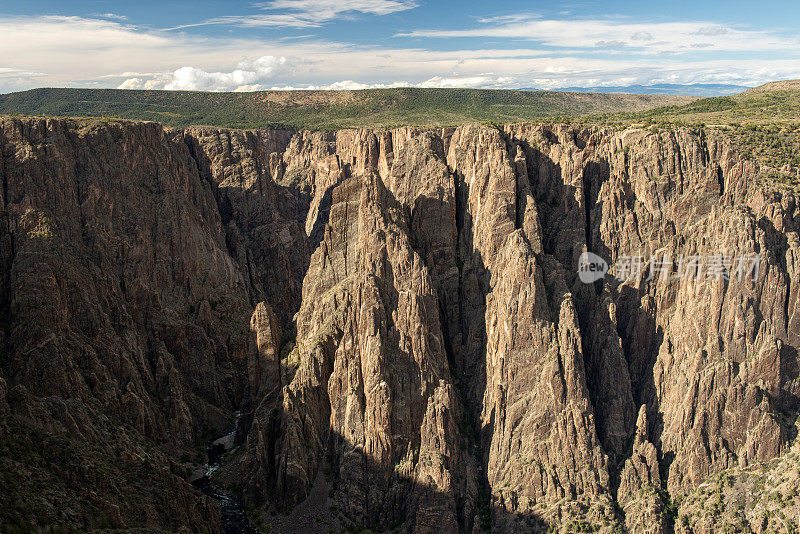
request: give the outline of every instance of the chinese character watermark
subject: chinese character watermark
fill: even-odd
[[[739,281],[749,279],[753,281],[757,280],[760,270],[761,256],[757,254],[748,254],[737,256],[732,256],[721,254],[697,255],[678,254],[675,258],[666,253],[661,253],[646,259],[641,255],[623,255],[618,257],[616,262],[609,268],[608,263],[599,256],[590,252],[585,252],[579,257],[578,273],[579,279],[584,283],[592,283],[603,278],[608,274],[622,282],[633,281],[643,277],[647,281],[686,279],[697,281],[706,280],[714,281],[735,279]]]

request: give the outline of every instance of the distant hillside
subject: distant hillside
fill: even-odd
[[[614,126],[642,125],[657,129],[677,125],[687,125],[702,126],[724,131],[737,145],[740,152],[745,158],[757,161],[761,164],[764,176],[770,180],[800,188],[800,80],[788,80],[768,83],[736,95],[698,99],[688,104],[666,106],[637,112],[608,114],[583,118],[591,122],[599,122]]]
[[[800,80],[782,80],[780,81],[773,81],[754,88],[749,89],[746,93],[750,95],[767,92],[784,91],[796,92],[800,91]]]
[[[652,85],[601,86],[579,88],[581,87],[570,87],[558,89],[558,91],[601,93],[653,94],[672,95],[685,95],[701,97],[722,96],[740,93],[749,89],[749,87],[740,85],[720,84],[656,84]]]
[[[634,110],[630,112],[605,114],[597,117],[602,120],[622,122],[643,121],[700,123],[716,125],[751,124],[800,123],[800,80],[789,80],[768,83],[734,95],[698,99],[682,105],[671,105],[643,110]]]
[[[571,93],[548,91],[519,91],[509,90],[401,88],[352,91],[268,91],[241,93],[119,90],[113,89],[62,89],[44,88],[0,95],[0,113],[57,116],[112,116],[120,118],[157,121],[170,126],[209,125],[239,128],[254,128],[279,125],[317,129],[331,129],[351,127],[391,127],[403,125],[438,126],[490,121],[507,122],[538,120],[553,117],[573,117],[591,114],[604,114],[625,111],[639,111],[659,106],[687,104],[695,99],[687,96]]]

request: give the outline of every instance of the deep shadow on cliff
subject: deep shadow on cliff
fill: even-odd
[[[684,129],[656,132],[545,125],[328,132],[190,130],[169,132],[154,124],[84,124],[67,121],[3,119],[0,140],[3,185],[2,256],[3,357],[0,363],[0,438],[5,486],[3,524],[69,525],[75,528],[219,529],[214,506],[186,483],[198,459],[194,447],[241,409],[240,445],[226,469],[247,504],[262,515],[299,508],[323,477],[323,512],[339,525],[427,532],[616,529],[666,531],[706,524],[697,509],[678,504],[718,474],[748,469],[788,453],[798,406],[798,209],[794,195],[757,188],[758,167],[739,158],[724,139]],[[631,279],[584,285],[576,280],[577,257],[588,250],[611,262],[630,256],[762,253],[764,264],[756,280],[741,282]]]

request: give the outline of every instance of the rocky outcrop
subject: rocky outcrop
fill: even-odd
[[[332,192],[333,204],[324,237],[312,257],[303,292],[303,304],[297,316],[299,369],[284,393],[282,438],[279,447],[278,493],[293,502],[304,498],[322,459],[324,448],[328,448],[337,485],[335,499],[347,516],[362,524],[379,526],[409,520],[420,533],[443,529],[455,533],[469,514],[459,517],[459,508],[474,506],[474,484],[469,458],[462,458],[465,443],[457,428],[463,417],[450,372],[440,325],[436,293],[422,257],[412,247],[401,207],[374,172],[343,180]]]
[[[9,389],[20,393],[12,407],[7,425],[31,425],[34,430],[66,436],[78,450],[100,446],[112,455],[62,466],[67,471],[115,463],[116,455],[142,456],[112,429],[118,426],[165,447],[150,463],[150,478],[169,465],[164,453],[178,458],[203,440],[204,428],[224,426],[231,409],[245,398],[245,378],[237,370],[232,355],[243,350],[247,308],[246,284],[228,253],[217,204],[210,184],[198,179],[197,167],[185,145],[173,142],[169,134],[156,124],[106,125],[85,128],[69,121],[2,119],[3,243],[4,281],[2,291],[4,326],[3,374]],[[167,493],[187,495],[170,506],[147,489],[142,500],[162,510],[150,517],[190,517],[203,501],[187,484],[166,470]],[[25,521],[62,521],[84,528],[92,525],[93,516],[76,504],[74,515],[60,517],[34,508]],[[141,525],[147,516],[119,501],[131,497],[123,490],[105,495],[119,509],[123,525]],[[135,471],[111,471],[123,487],[137,484]],[[80,493],[54,491],[50,507],[70,509],[57,498],[77,499]],[[42,466],[26,464],[23,455],[17,474]],[[191,520],[213,525],[210,513]],[[70,475],[61,473],[55,480],[68,481]],[[155,527],[174,524],[156,520]]]
[[[624,514],[626,528],[631,532],[646,532],[656,534],[665,532],[667,526],[665,512],[664,493],[659,466],[658,450],[648,439],[648,426],[646,406],[642,405],[639,412],[631,455],[626,461],[621,472],[617,496],[617,500]]]
[[[684,499],[675,522],[675,532],[703,534],[724,531],[764,533],[769,532],[783,532],[795,530],[800,520],[800,462],[796,443],[788,453],[771,461],[742,468],[737,467],[720,472],[702,483]]]
[[[84,465],[96,466],[119,486],[101,491],[102,507],[86,495],[53,490],[48,505],[23,507],[26,491],[70,476],[42,473],[38,453],[14,460],[15,443],[8,442],[0,456],[25,482],[12,492],[6,509],[35,525],[65,524],[91,529],[112,517],[112,526],[196,529],[217,523],[213,506],[181,480],[187,467],[175,461],[241,410],[238,447],[226,469],[253,508],[285,510],[304,500],[324,471],[330,504],[346,523],[419,532],[579,530],[667,532],[685,515],[688,527],[702,533],[709,520],[691,519],[698,488],[721,472],[746,471],[774,458],[785,458],[796,433],[800,335],[800,212],[795,195],[757,187],[758,167],[738,156],[721,133],[686,129],[621,131],[564,125],[465,126],[453,129],[344,130],[336,132],[232,131],[204,128],[170,131],[149,123],[88,123],[46,119],[2,119],[0,134],[3,213],[0,228],[4,352],[0,364],[0,442],[14,431],[66,440],[77,450],[97,451]],[[591,251],[614,266],[604,280],[585,285],[577,277],[578,258]],[[760,257],[755,276],[738,276],[735,263],[741,257]],[[131,490],[142,494],[150,524],[123,500]],[[718,265],[685,277],[692,264],[719,256]],[[137,459],[137,470],[116,466],[116,456]],[[159,502],[154,488],[167,489],[181,498]],[[61,506],[76,512],[60,516],[50,511]]]

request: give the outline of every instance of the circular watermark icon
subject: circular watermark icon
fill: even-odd
[[[667,253],[660,253],[649,258],[639,255],[620,255],[612,267],[600,256],[587,251],[581,254],[578,261],[578,275],[581,282],[590,284],[602,279],[608,274],[622,283],[642,279],[648,282],[662,280],[688,279],[693,281],[706,280],[733,280],[742,281],[746,280],[757,281],[762,260],[760,255],[751,253],[735,256],[721,254],[693,255],[678,254],[675,258]]]
[[[581,282],[588,284],[593,283],[603,278],[609,269],[608,263],[604,259],[597,255],[588,251],[582,253],[579,258],[578,267],[578,275]]]

